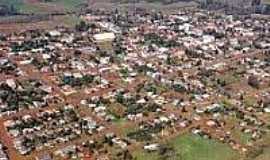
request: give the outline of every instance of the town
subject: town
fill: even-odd
[[[195,8],[186,8],[175,11],[167,12],[138,9],[132,12],[124,12],[120,10],[93,10],[79,16],[81,20],[75,28],[57,27],[52,30],[37,29],[11,34],[1,34],[0,53],[0,160],[49,160],[56,159],[109,160],[176,159],[185,158],[185,146],[175,147],[181,138],[204,141],[215,144],[216,156],[226,156],[217,159],[223,160],[244,159],[248,157],[254,159],[264,152],[264,147],[269,147],[270,117],[270,17],[262,15],[232,15]]]

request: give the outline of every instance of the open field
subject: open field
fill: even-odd
[[[0,3],[1,5],[5,5],[11,7],[11,5],[15,9],[20,13],[30,13],[39,12],[43,11],[42,6],[36,6],[35,3],[31,3],[26,1],[25,2],[21,0],[1,0]]]
[[[171,146],[174,148],[176,157],[173,157],[174,160],[238,160],[240,157],[237,152],[233,151],[230,147],[224,144],[222,144],[213,140],[204,139],[204,138],[198,136],[187,134],[188,135],[183,135],[169,141],[167,145],[167,146]],[[155,152],[151,153],[143,152],[145,151],[135,152],[135,157],[139,160],[145,160],[143,159],[152,160],[161,160],[162,156]]]
[[[30,23],[20,23],[2,24],[0,26],[0,32],[4,33],[21,32],[29,30],[42,29],[53,29],[58,26],[62,26],[74,28],[73,27],[80,22],[80,18],[74,15],[65,15],[63,16],[55,16],[51,19],[47,21],[43,21]]]
[[[19,13],[35,13],[33,14],[40,13],[50,13],[59,12],[72,11],[76,11],[81,8],[79,7],[83,4],[87,4],[87,0],[54,0],[50,2],[45,2],[47,3],[37,0],[1,0],[0,3],[1,5],[5,5],[14,7]]]
[[[50,5],[50,3],[63,7],[65,10],[70,11],[70,10],[72,11],[78,9],[81,5],[86,3],[87,5],[87,1],[85,0],[54,0],[54,1],[49,3]]]

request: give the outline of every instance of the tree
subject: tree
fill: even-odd
[[[257,77],[253,75],[252,75],[248,77],[248,83],[251,87],[258,88],[259,88],[260,83]]]
[[[175,159],[180,160],[182,159],[182,155],[176,152],[175,148],[170,144],[165,144],[167,145],[162,145],[159,150],[159,159],[162,160],[171,160]]]
[[[17,13],[17,9],[15,8],[13,4],[12,4],[9,9],[9,13],[12,14],[16,14]]]
[[[82,32],[86,31],[91,27],[84,21],[80,21],[80,23],[75,26],[75,29],[78,31]]]

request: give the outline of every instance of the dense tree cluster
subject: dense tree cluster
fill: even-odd
[[[0,16],[12,15],[17,14],[17,9],[13,6],[15,5],[0,5]]]

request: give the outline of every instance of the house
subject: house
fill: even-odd
[[[150,151],[154,151],[158,150],[159,146],[159,144],[149,144],[151,145],[147,145],[143,147],[145,150]]]

